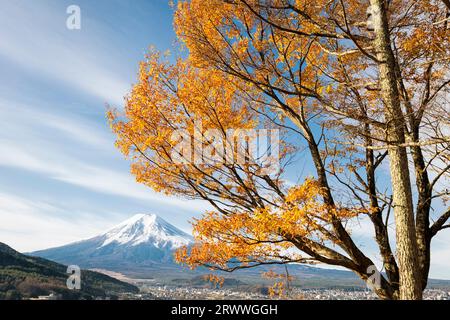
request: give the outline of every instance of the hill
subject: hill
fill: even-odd
[[[66,281],[69,276],[66,272],[68,268],[64,265],[41,258],[28,256],[20,253],[5,244],[0,243],[0,300],[7,299],[25,299],[48,295],[52,293],[60,295],[62,299],[76,299],[115,298],[117,294],[127,292],[139,292],[138,288],[133,285],[123,282],[100,273],[84,270],[81,271],[81,290],[69,290],[66,285]]]

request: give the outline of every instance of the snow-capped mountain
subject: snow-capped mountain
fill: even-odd
[[[65,264],[78,265],[83,268],[95,268],[121,271],[139,268],[158,268],[162,266],[174,266],[173,255],[175,250],[192,242],[192,237],[156,215],[152,214],[138,214],[102,234],[89,239],[59,247],[35,252],[31,254]]]
[[[102,236],[106,239],[101,246],[102,248],[111,244],[137,246],[141,244],[151,244],[158,248],[163,248],[168,247],[172,249],[176,249],[191,242],[191,236],[180,230],[167,222],[158,216],[153,214],[138,214],[118,225],[107,232]]]

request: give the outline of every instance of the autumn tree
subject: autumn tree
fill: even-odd
[[[449,228],[450,208],[445,209],[450,171],[449,104],[450,65],[449,9],[447,0],[193,0],[178,2],[175,13],[175,28],[183,50],[187,50],[188,56],[171,62],[152,51],[141,64],[139,80],[126,100],[125,112],[109,111],[109,117],[121,151],[132,159],[132,172],[139,181],[158,191],[207,201],[212,208],[194,223],[195,245],[178,252],[178,260],[192,267],[201,266],[227,271],[270,264],[305,263],[317,262],[344,267],[355,272],[363,281],[370,281],[375,263],[351,235],[356,221],[370,221],[383,271],[373,289],[382,299],[421,299],[429,274],[431,241],[442,230]],[[246,154],[247,162],[217,161],[224,154],[234,159],[239,150],[228,147],[240,134],[226,134],[233,130],[264,129],[279,129],[283,138],[279,154],[280,170],[268,173],[266,164]],[[294,186],[286,181],[286,171],[307,166],[295,156],[309,152],[310,165],[316,170]],[[173,134],[181,130],[191,133],[192,139],[183,151],[177,148],[180,137]],[[390,224],[395,224],[395,240],[389,231]],[[245,137],[246,144],[255,137]]]

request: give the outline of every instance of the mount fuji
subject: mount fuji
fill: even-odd
[[[134,216],[104,233],[89,239],[55,248],[48,249],[31,253],[33,255],[69,265],[78,265],[83,268],[97,268],[121,272],[139,269],[148,271],[165,269],[181,268],[173,262],[174,251],[183,246],[191,244],[193,240],[191,236],[172,225],[156,215],[152,214],[139,214]]]

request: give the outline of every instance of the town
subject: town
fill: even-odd
[[[166,286],[159,286],[147,285],[140,288],[141,292],[137,294],[125,294],[120,297],[121,299],[144,300],[264,300],[275,299],[298,300],[378,300],[376,294],[369,290],[355,290],[333,289],[311,289],[293,288],[281,298],[277,297],[271,297],[266,294],[221,288],[217,289],[207,288],[197,288]],[[450,289],[428,289],[424,291],[424,300],[450,300]]]

